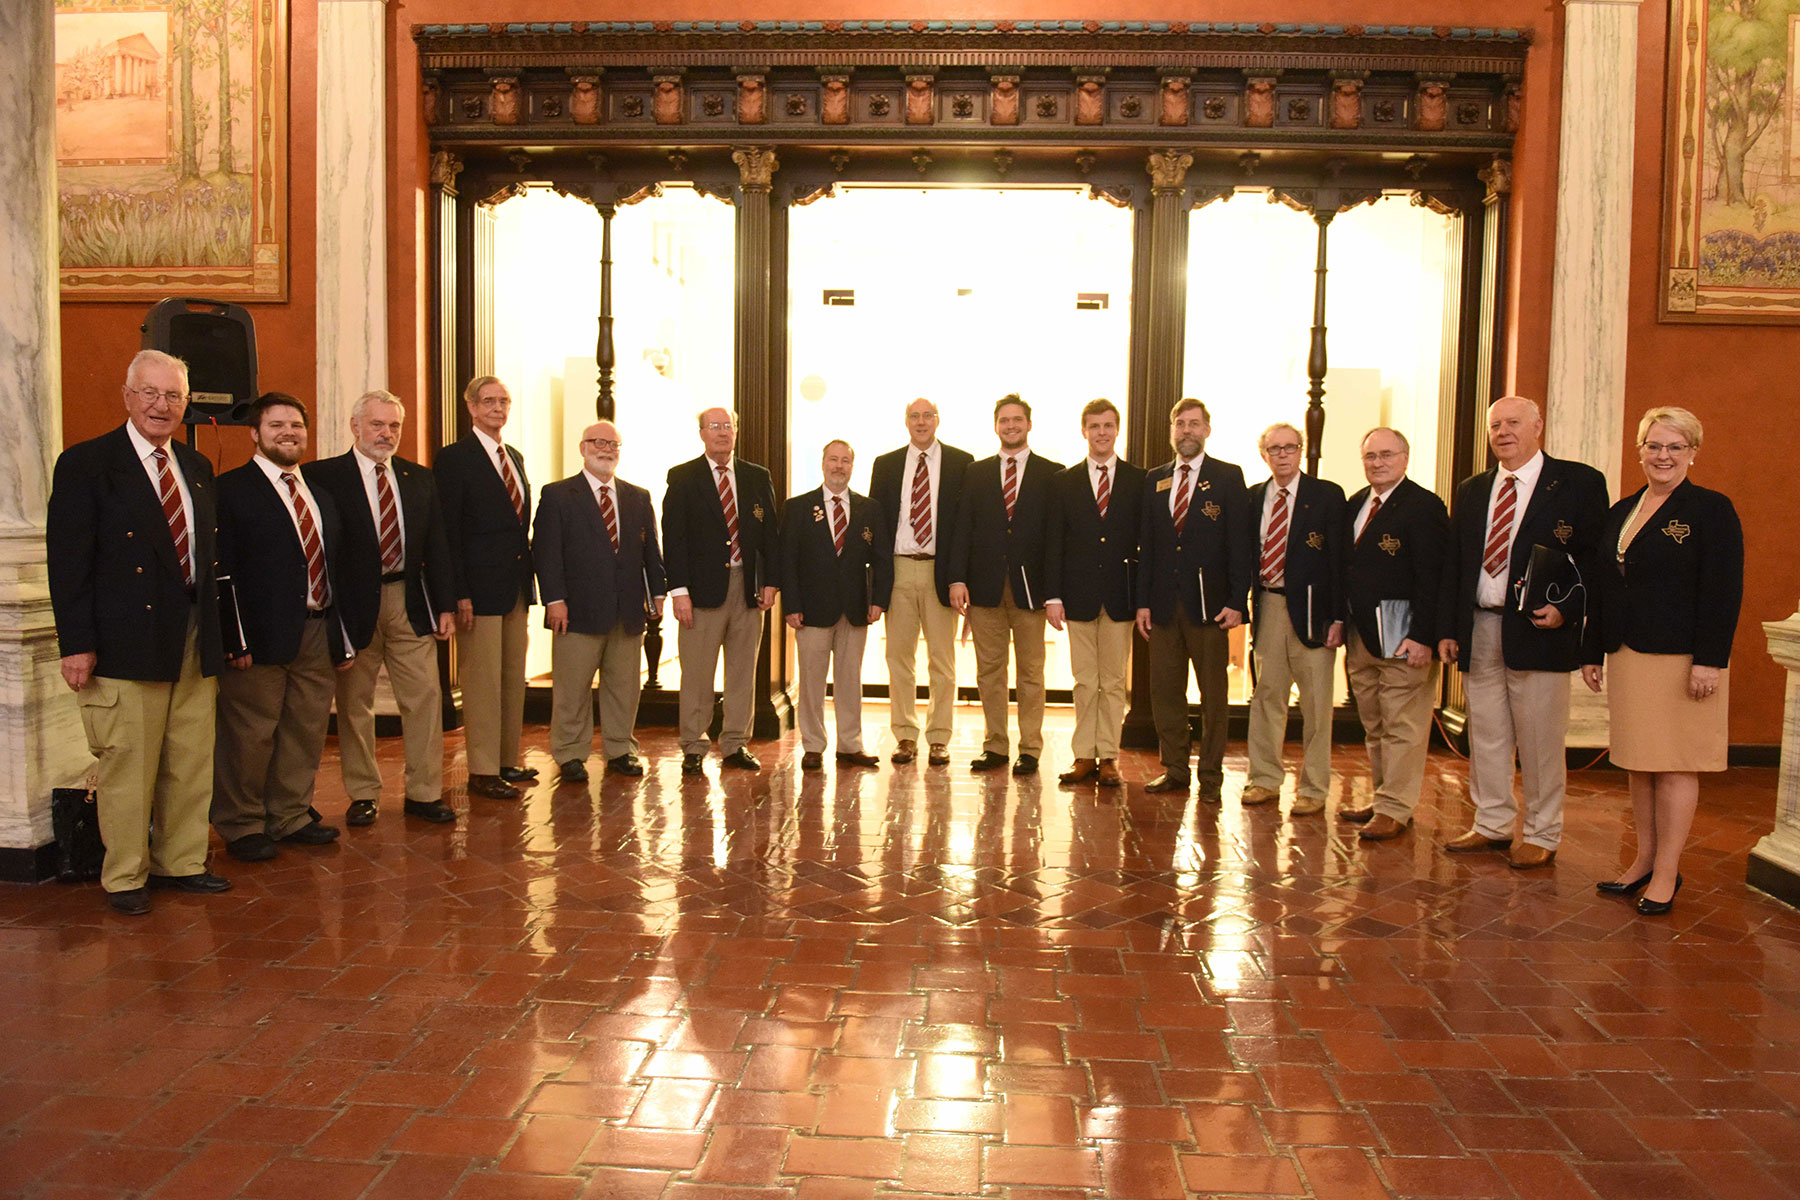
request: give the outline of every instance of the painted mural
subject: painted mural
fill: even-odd
[[[222,299],[285,300],[287,295],[286,0],[56,0],[56,124],[62,287],[65,295],[93,299],[153,299],[180,294]]]

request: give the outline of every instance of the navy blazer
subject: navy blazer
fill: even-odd
[[[1331,624],[1345,619],[1345,606],[1342,584],[1346,542],[1344,509],[1346,502],[1342,489],[1335,483],[1302,473],[1296,474],[1284,568],[1283,597],[1292,627],[1305,646],[1320,648]],[[1248,488],[1244,512],[1244,536],[1255,557],[1258,585],[1253,591],[1251,620],[1253,636],[1261,620],[1264,606],[1254,602],[1260,592],[1261,518],[1270,479]]]
[[[221,573],[231,577],[246,649],[257,665],[286,665],[297,659],[308,615],[309,584],[308,565],[298,531],[275,482],[253,461],[219,477],[219,561]],[[313,491],[315,518],[326,563],[328,588],[333,598],[324,618],[333,662],[354,656],[347,646],[335,602],[342,533],[338,509],[329,492]],[[234,631],[226,632],[227,644],[235,640]]]
[[[1057,474],[1052,481],[1052,537],[1059,543],[1058,574],[1049,580],[1049,597],[1062,600],[1066,620],[1095,621],[1103,612],[1117,622],[1135,618],[1134,592],[1145,470],[1115,457],[1106,516],[1101,519],[1086,457]]]
[[[1051,534],[1051,481],[1063,466],[1032,451],[1026,460],[1010,521],[1006,513],[1003,491],[1003,470],[999,454],[973,462],[964,471],[951,550],[951,583],[962,582],[969,591],[972,606],[999,607],[1007,584],[1011,583],[1013,603],[1020,608],[1039,609],[1054,595],[1049,589],[1051,579],[1061,575],[1055,559],[1060,553],[1060,544]]]
[[[382,582],[380,536],[354,450],[304,465],[301,472],[314,492],[330,494],[343,522],[333,582],[337,607],[351,645],[360,651],[371,643],[379,619]],[[403,567],[408,623],[418,637],[435,633],[439,614],[455,613],[457,597],[447,535],[432,471],[395,455],[387,461],[403,532]]]
[[[535,603],[534,573],[529,543],[532,492],[519,450],[505,446],[517,474],[524,506],[524,519],[518,516],[498,469],[473,431],[439,451],[433,464],[446,528],[457,601],[470,600],[477,616],[507,615],[520,603]]]
[[[202,455],[171,439],[168,447],[186,480],[194,514],[189,543],[197,581],[191,594],[159,499],[123,425],[108,433],[70,447],[57,458],[46,516],[47,577],[61,656],[96,653],[95,675],[116,679],[174,682],[181,677],[190,620],[197,618],[199,654],[204,675],[216,675],[223,666],[217,587],[215,483],[210,465]]]
[[[1149,609],[1154,625],[1173,624],[1178,605],[1194,625],[1212,623],[1226,607],[1245,613],[1256,566],[1256,546],[1243,535],[1243,508],[1247,496],[1242,468],[1206,454],[1192,488],[1189,507],[1182,531],[1176,532],[1170,507],[1178,463],[1174,459],[1149,472],[1144,483],[1140,531],[1137,606]],[[1201,610],[1200,573],[1204,569],[1206,584],[1205,611]]]
[[[729,539],[712,461],[703,455],[669,469],[663,503],[663,547],[669,589],[686,588],[694,608],[717,608],[726,604],[729,573]],[[743,587],[742,603],[757,608],[759,588],[779,586],[777,553],[780,522],[768,469],[733,455],[732,461]]]
[[[588,475],[582,472],[543,488],[535,520],[533,554],[544,604],[559,600],[566,604],[569,632],[600,636],[620,627],[633,636],[644,631],[647,599],[666,594],[666,579],[651,499],[647,490],[615,477],[612,481],[620,544],[615,552]]]
[[[882,538],[885,510],[877,501],[850,491],[843,553],[836,552],[828,500],[822,487],[787,500],[782,518],[780,587],[784,613],[800,613],[806,626],[829,627],[846,618],[852,626],[867,626],[869,605],[887,609],[892,598],[893,568],[891,545]]]
[[[1545,456],[1538,482],[1518,522],[1507,573],[1506,600],[1501,609],[1502,656],[1508,669],[1567,672],[1580,667],[1583,630],[1589,609],[1596,545],[1608,510],[1605,476],[1589,465]],[[1463,482],[1457,489],[1452,510],[1453,541],[1446,563],[1450,576],[1443,588],[1445,603],[1451,606],[1439,636],[1458,640],[1460,669],[1470,670],[1476,597],[1485,551],[1488,503],[1500,468],[1496,466]],[[1541,629],[1517,605],[1534,545],[1565,552],[1584,585],[1553,601],[1565,620],[1557,629]]]
[[[934,580],[940,604],[949,605],[949,587],[953,583],[951,558],[948,549],[955,521],[963,478],[972,459],[970,452],[939,442],[940,454],[937,506],[931,516],[935,541]],[[878,456],[873,465],[870,496],[881,505],[887,549],[893,552],[900,520],[910,518],[911,477],[903,478],[910,444]]]
[[[1594,578],[1596,611],[1589,621],[1583,659],[1593,665],[1623,645],[1644,654],[1692,655],[1694,665],[1727,668],[1743,597],[1744,544],[1740,520],[1728,496],[1683,480],[1630,543],[1622,564],[1617,561],[1617,541],[1644,489],[1615,503],[1601,529]]]
[[[1405,600],[1411,604],[1411,620],[1406,637],[1431,649],[1434,654],[1444,624],[1440,606],[1445,561],[1450,543],[1448,513],[1439,496],[1407,478],[1402,479],[1367,525],[1360,541],[1355,538],[1354,522],[1372,490],[1366,486],[1348,499],[1344,512],[1344,535],[1346,543],[1345,595],[1351,620],[1369,652],[1379,658],[1381,644],[1376,613],[1382,600]]]

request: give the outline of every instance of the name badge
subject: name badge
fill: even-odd
[[[1173,478],[1171,477],[1159,481],[1156,485],[1154,490],[1159,493],[1169,491],[1173,485]]]

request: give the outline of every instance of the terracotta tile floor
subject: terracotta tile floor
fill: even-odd
[[[1745,851],[1772,821],[1772,770],[1739,770],[1707,783],[1673,918],[1648,921],[1592,890],[1620,862],[1626,807],[1618,774],[1575,775],[1565,844],[1554,868],[1521,876],[1496,855],[1447,859],[1435,847],[1468,821],[1460,762],[1437,754],[1415,832],[1397,843],[1363,847],[1334,820],[1239,808],[1235,773],[1223,807],[1171,806],[1141,792],[1151,759],[1132,754],[1122,796],[1058,789],[1068,722],[1054,718],[1043,777],[971,777],[977,714],[963,709],[955,767],[800,776],[793,738],[762,746],[764,773],[684,782],[665,733],[644,739],[660,763],[647,779],[558,788],[538,729],[530,759],[547,777],[518,805],[450,796],[463,817],[449,829],[403,822],[395,808],[326,850],[297,849],[262,867],[221,860],[237,890],[213,899],[159,893],[149,919],[111,916],[95,888],[0,886],[0,1194],[8,1197],[615,1198],[866,1200],[873,1197],[1154,1198],[1183,1196],[1769,1198],[1800,1196],[1800,913],[1744,887]],[[1336,753],[1344,795],[1366,790],[1366,759],[1349,746]],[[330,759],[319,806],[335,819],[345,806]]]

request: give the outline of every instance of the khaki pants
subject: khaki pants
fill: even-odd
[[[401,719],[405,757],[404,799],[425,804],[442,799],[443,725],[436,639],[415,634],[406,613],[405,582],[397,581],[381,585],[379,616],[371,642],[335,680],[341,775],[349,799],[378,802],[383,781],[375,757],[375,724],[374,699],[379,671],[385,666]]]
[[[1199,685],[1202,707],[1201,737],[1196,772],[1200,784],[1215,787],[1223,783],[1222,763],[1228,735],[1228,695],[1229,635],[1215,623],[1194,624],[1178,604],[1172,624],[1153,625],[1149,641],[1150,663],[1150,692],[1162,766],[1179,777],[1188,775],[1192,733],[1187,697],[1188,670],[1191,663]]]
[[[1066,623],[1069,641],[1075,722],[1071,746],[1075,758],[1117,758],[1122,724],[1129,695],[1129,668],[1133,622],[1112,620],[1102,612],[1095,621]]]
[[[861,722],[861,673],[868,627],[852,625],[847,618],[842,618],[831,627],[802,627],[795,633],[799,682],[797,722],[804,752],[823,752],[826,742],[823,711],[828,667],[835,684],[836,752],[860,752],[864,749]]]
[[[895,557],[895,577],[891,602],[885,614],[890,703],[890,725],[896,741],[921,739],[916,707],[916,675],[917,645],[922,631],[927,651],[929,687],[928,712],[924,731],[926,744],[947,744],[951,737],[956,696],[955,659],[956,611],[940,602],[936,593],[934,561]]]
[[[310,823],[317,771],[321,759],[336,680],[327,639],[327,618],[306,620],[297,657],[285,666],[256,663],[241,671],[228,666],[219,680],[217,734],[211,821],[226,842],[257,833],[278,839]]]
[[[969,617],[977,666],[977,685],[985,718],[984,751],[1004,755],[1009,754],[1007,673],[1009,644],[1016,668],[1016,688],[1019,732],[1018,747],[1020,755],[1041,756],[1043,742],[1045,641],[1046,619],[1042,611],[1017,607],[1008,582],[997,607],[969,607]]]
[[[172,684],[94,676],[76,696],[91,753],[97,758],[97,814],[105,849],[101,883],[107,893],[143,888],[149,873],[176,877],[204,872],[208,848],[207,814],[212,797],[216,681],[201,674],[195,625],[191,617],[180,679]]]
[[[743,605],[742,567],[729,570],[726,604],[714,609],[695,608],[692,628],[678,627],[678,656],[681,668],[679,708],[679,737],[684,754],[705,754],[709,747],[708,733],[714,704],[713,684],[722,652],[724,659],[723,721],[718,748],[727,756],[749,743],[753,729],[755,671],[764,615],[762,610]]]
[[[552,652],[553,691],[550,751],[555,762],[585,761],[591,752],[594,732],[593,687],[598,673],[600,722],[604,758],[611,760],[637,751],[634,729],[641,695],[643,632],[628,633],[620,622],[609,634],[595,635],[572,632],[553,635]]]
[[[1377,659],[1363,644],[1353,625],[1346,621],[1346,669],[1364,729],[1371,766],[1374,811],[1404,824],[1411,819],[1422,786],[1435,693],[1435,665],[1413,667],[1403,659]]]
[[[1517,812],[1513,796],[1513,761],[1516,748],[1525,801],[1524,841],[1551,850],[1559,848],[1566,791],[1566,739],[1570,700],[1570,678],[1565,672],[1513,671],[1504,665],[1500,614],[1478,611],[1474,617],[1469,673],[1464,677],[1470,745],[1470,789],[1476,808],[1474,829],[1491,838],[1510,838]]]
[[[475,616],[473,629],[457,631],[458,672],[463,704],[467,766],[470,776],[496,776],[502,766],[519,767],[525,685],[528,605],[521,600],[504,616]]]
[[[1302,723],[1303,759],[1295,794],[1301,798],[1325,800],[1329,789],[1333,677],[1336,649],[1307,647],[1294,630],[1284,597],[1266,592],[1260,601],[1261,617],[1252,645],[1256,680],[1250,704],[1248,740],[1248,785],[1280,791],[1284,778],[1283,757],[1291,689],[1297,682]]]

